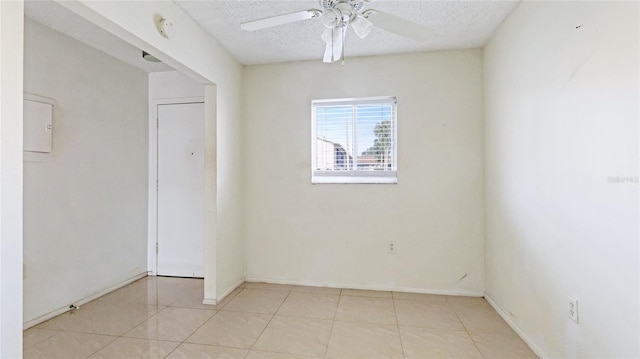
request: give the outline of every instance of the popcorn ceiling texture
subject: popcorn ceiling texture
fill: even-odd
[[[313,8],[320,9],[319,1],[312,0],[251,1],[237,0],[220,0],[196,1],[174,0],[178,5],[235,56],[244,65],[303,60],[321,60],[324,52],[324,42],[319,38],[324,28],[317,18],[253,32],[241,31],[240,24],[247,21]],[[366,2],[365,9],[377,9],[424,25],[433,30],[431,39],[422,44],[376,28],[364,39],[359,39],[352,30],[348,29],[345,54],[347,58],[351,57],[450,49],[483,47],[508,14],[513,10],[518,1],[432,1],[414,0],[394,1],[379,0]],[[167,65],[147,62],[141,58],[140,50],[50,0],[25,2],[25,12],[27,17],[78,40],[131,65],[148,72],[171,70]]]
[[[318,19],[313,19],[252,32],[248,32],[240,29],[241,23],[267,17],[309,9],[321,9],[319,2],[314,0],[256,1],[195,1],[175,0],[177,4],[211,34],[241,62],[246,65],[289,61],[322,59],[324,51],[324,43],[320,37],[324,28]],[[518,1],[389,1],[379,0],[366,3],[365,9],[377,9],[424,25],[433,30],[432,39],[424,43],[416,42],[376,28],[364,39],[358,38],[350,27],[348,31],[345,52],[347,57],[376,55],[434,50],[483,47],[508,14],[513,10]]]

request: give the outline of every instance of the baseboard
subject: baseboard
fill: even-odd
[[[204,298],[203,300],[203,304],[208,305],[216,305],[221,302],[229,295],[241,285],[245,282],[244,278],[242,278],[231,286],[228,290],[223,293],[220,297],[216,299],[212,299]]]
[[[442,295],[461,296],[480,297],[485,296],[483,292],[456,290],[427,289],[421,288],[395,287],[380,285],[363,285],[351,284],[337,283],[317,282],[299,281],[261,277],[245,277],[245,282],[260,282],[278,284],[298,285],[302,286],[321,287],[331,288],[350,289],[376,290],[381,291],[390,291],[416,293]]]
[[[204,298],[203,300],[203,304],[208,305],[217,305],[217,300],[215,299],[210,299]]]
[[[139,274],[124,281],[118,283],[103,290],[97,292],[87,297],[73,301],[70,303],[78,307],[125,286],[147,276],[148,275],[147,271]],[[23,323],[23,330],[25,330],[41,323],[52,318],[71,310],[69,306],[65,306],[45,314],[27,322]]]
[[[549,357],[543,353],[543,352],[516,324],[495,302],[495,301],[485,294],[484,296],[487,301],[491,306],[507,323],[530,348],[539,358],[544,359]]]

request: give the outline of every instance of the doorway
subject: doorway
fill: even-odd
[[[156,245],[157,267],[157,275],[204,278],[204,191],[205,187],[204,174],[204,104],[201,102],[189,103],[157,104],[157,240]]]

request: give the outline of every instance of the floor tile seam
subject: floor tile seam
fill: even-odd
[[[446,328],[430,326],[429,327],[425,326],[407,325],[401,324],[403,325],[399,325],[399,328],[407,328],[424,329],[453,332],[462,333],[466,333],[470,335],[464,327],[461,328],[463,329],[458,329]]]
[[[251,349],[247,347],[235,346],[227,345],[215,344],[207,343],[192,341],[188,341],[188,339],[187,339],[179,344],[201,345],[205,346],[218,347],[234,349],[251,350]]]
[[[139,337],[121,337],[119,338],[126,339],[131,339],[148,341],[161,342],[171,343],[176,344],[176,343],[181,345],[182,341],[173,340],[163,339],[143,338]]]
[[[186,341],[179,344],[195,345],[199,345],[211,347],[225,348],[228,349],[246,350],[248,351],[253,350],[253,349],[245,347],[236,347],[227,345],[209,344],[204,343],[188,342],[187,343]]]
[[[126,338],[132,338],[150,340],[165,341],[175,343],[183,343],[188,339],[199,329],[219,313],[216,310],[214,314],[206,320],[199,326],[188,334],[187,335],[184,340],[172,340],[168,339],[150,338],[133,337],[125,336],[144,323],[144,322],[141,323],[130,330],[121,335],[121,337]],[[149,317],[145,322],[152,318],[153,317]]]
[[[168,308],[169,307],[164,307],[163,309],[156,312],[154,314],[150,316],[138,323],[133,325],[133,326],[119,335],[119,337],[125,337],[125,335],[136,329],[138,327],[149,320],[150,320],[154,317],[155,317],[161,312]]]
[[[330,319],[315,318],[297,317],[285,316],[277,314],[286,301],[289,295],[287,295],[272,318],[267,325],[263,331],[258,337],[253,345],[249,350],[258,350],[254,348],[260,338],[269,325],[271,321],[277,316],[288,318],[303,319],[309,320],[310,319],[315,319],[329,321]],[[286,352],[271,351],[271,352],[280,354],[297,355],[310,358],[314,356],[308,356],[305,354]],[[331,329],[329,335],[325,349],[325,354],[327,351],[331,333]],[[333,320],[332,322],[332,328],[333,326]]]
[[[398,326],[394,323],[386,323],[374,322],[370,322],[359,320],[351,320],[335,319],[334,322],[347,323],[359,323],[363,324],[380,325],[388,326],[393,327],[395,327]]]
[[[69,329],[46,329],[49,330],[54,330],[60,333],[84,334],[114,337],[117,337],[115,338],[122,336],[122,334],[98,333],[94,332],[84,331]],[[47,338],[48,339],[52,337]]]
[[[167,354],[167,355],[162,358],[165,359],[167,358],[180,347],[183,343],[180,343],[168,353]]]
[[[490,358],[485,358],[484,354],[483,354],[478,345],[471,335],[471,334],[468,329],[467,326],[461,318],[458,312],[453,303],[450,304],[454,307],[454,312],[459,321],[462,325],[466,334],[471,340],[471,341],[478,352],[482,358],[488,359]]]
[[[273,315],[275,316],[289,318],[301,319],[305,319],[324,320],[328,320],[333,321],[333,319],[332,318],[324,317],[319,317],[305,316],[286,314],[281,314],[277,313]]]
[[[317,292],[319,293],[313,292],[305,292],[293,291],[289,293],[292,294],[305,296],[322,297],[330,297],[339,299],[340,295],[341,294],[331,293],[327,293]]]
[[[256,338],[254,342],[248,350],[252,350],[255,346],[268,327],[275,317],[277,313],[281,308],[286,301],[289,296],[290,292],[289,291],[278,307],[272,315],[272,316],[261,332]]]
[[[500,332],[496,331],[487,331],[481,330],[483,331],[475,330],[468,330],[469,335],[476,334],[486,334],[502,336],[503,337],[514,338],[522,340],[515,332],[509,333]]]
[[[312,288],[321,288],[318,290],[296,290],[296,286],[292,289],[292,293],[298,293],[319,294],[326,294],[341,295],[342,290],[341,288],[325,287],[309,287]],[[325,290],[322,289],[327,289]]]
[[[341,298],[342,298],[342,289],[340,289],[340,295],[338,296],[338,300],[336,304],[336,309],[333,317],[329,334],[329,338],[327,342],[327,346],[325,350],[325,355],[322,357],[326,359],[328,355],[328,350],[332,335],[334,326],[335,324],[339,306]]]
[[[473,312],[486,312],[491,313],[496,311],[492,308],[473,308],[452,304],[451,303],[452,308],[458,313]]]
[[[250,354],[251,351],[258,352],[268,353],[279,354],[284,354],[292,356],[298,356],[304,358],[319,358],[316,356],[312,356],[297,354],[293,354],[289,353],[281,352],[270,350],[250,349],[248,350],[247,357],[249,353]]]
[[[225,307],[235,298],[243,291],[247,288],[245,287],[241,287],[239,286],[231,292],[228,296],[223,299],[223,301],[226,301],[226,303],[222,304],[218,310],[222,310]],[[232,294],[239,288],[240,290],[232,296],[231,294]]]
[[[112,340],[99,348],[90,354],[85,357],[88,358],[89,358],[98,352],[102,350],[113,343],[114,342],[120,338],[121,337],[114,337],[113,340]]]
[[[192,336],[205,325],[210,321],[217,316],[220,311],[216,311],[212,316],[205,321],[193,331],[183,340],[182,339],[181,343],[188,343],[187,340]]]
[[[59,333],[55,333],[48,337],[40,340],[35,343],[33,343],[30,345],[25,347],[24,344],[24,339],[23,342],[23,349],[28,349],[34,347],[39,344],[45,341],[58,334]],[[60,332],[58,331],[57,331],[55,332]],[[24,337],[24,334],[23,335]]]
[[[234,310],[228,309],[222,309],[217,312],[224,312],[241,313],[254,314],[269,315],[273,316],[276,314],[274,313],[270,313],[251,311]]]
[[[183,340],[176,340],[166,339],[152,338],[148,338],[137,336],[127,336],[126,334],[121,336],[118,338],[129,339],[135,339],[153,341],[159,341],[177,343],[181,343],[185,341]],[[191,335],[190,333],[189,337]]]
[[[36,326],[23,331],[23,337],[25,332],[33,328],[35,329],[49,331],[62,332],[66,332],[67,330],[60,329],[42,328]],[[51,336],[37,342],[39,343],[44,340],[49,339]],[[58,334],[56,333],[54,334],[52,334],[52,336]],[[32,344],[31,346],[33,346]]]
[[[234,297],[230,299],[226,302],[223,304],[216,304],[216,311],[219,311],[217,312],[224,310],[225,307],[232,301],[235,296]],[[226,301],[226,298],[225,299]]]
[[[82,332],[77,332],[65,330],[55,330],[57,333],[49,337],[37,342],[26,348],[27,349],[33,348],[58,335],[63,334],[77,334],[94,335],[110,337],[112,338],[112,340],[97,350],[100,350],[119,338],[119,336],[103,334],[90,333]],[[95,352],[91,354],[91,355],[95,354]]]
[[[250,349],[245,348],[245,350],[248,350],[247,356],[251,351],[255,351],[269,353],[282,354],[292,356],[298,356],[304,358],[317,358],[317,356],[312,356],[305,354],[300,354],[288,352],[283,352],[274,350],[270,350]]]
[[[487,357],[480,349],[479,345],[473,337],[473,336],[470,335],[470,333],[467,333],[467,334],[471,340],[474,345],[474,346],[480,354],[480,356],[484,359],[492,359],[492,357]]]
[[[191,311],[212,312],[211,317],[218,313],[219,311],[220,310],[209,308],[204,308],[184,307],[169,307],[167,308],[180,309],[190,311]],[[200,317],[200,313],[186,313],[188,315],[192,314],[196,315],[197,314],[199,318]],[[182,315],[177,318],[188,318],[188,316],[184,316]]]
[[[407,301],[419,303],[438,304],[444,304],[449,306],[453,308],[454,306],[450,303],[446,301],[441,300],[423,299],[403,298],[395,298],[394,296],[393,300],[396,301]]]
[[[411,302],[429,304],[444,304],[450,307],[454,310],[455,310],[455,306],[446,301],[436,300],[415,299],[405,298],[393,298],[394,301],[407,302]]]
[[[242,348],[232,347],[216,345],[194,343],[182,342],[184,343],[179,343],[172,351],[167,354],[164,358],[167,358],[181,346],[184,344],[185,345],[198,345],[212,347],[230,349],[242,350],[246,350],[247,352],[243,357],[244,359],[248,355],[251,350],[252,349]]]
[[[396,300],[393,296],[393,291],[392,294],[392,301],[394,309],[394,314],[396,321],[396,327],[398,335],[398,338],[400,342],[401,348],[401,350],[403,358],[406,358],[404,347],[404,344],[402,340],[402,335],[401,335],[397,309],[396,304]]]

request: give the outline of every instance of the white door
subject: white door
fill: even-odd
[[[157,271],[158,275],[189,277],[203,277],[204,251],[204,109],[203,103],[190,103],[188,104],[178,104],[158,105],[158,206]]]

